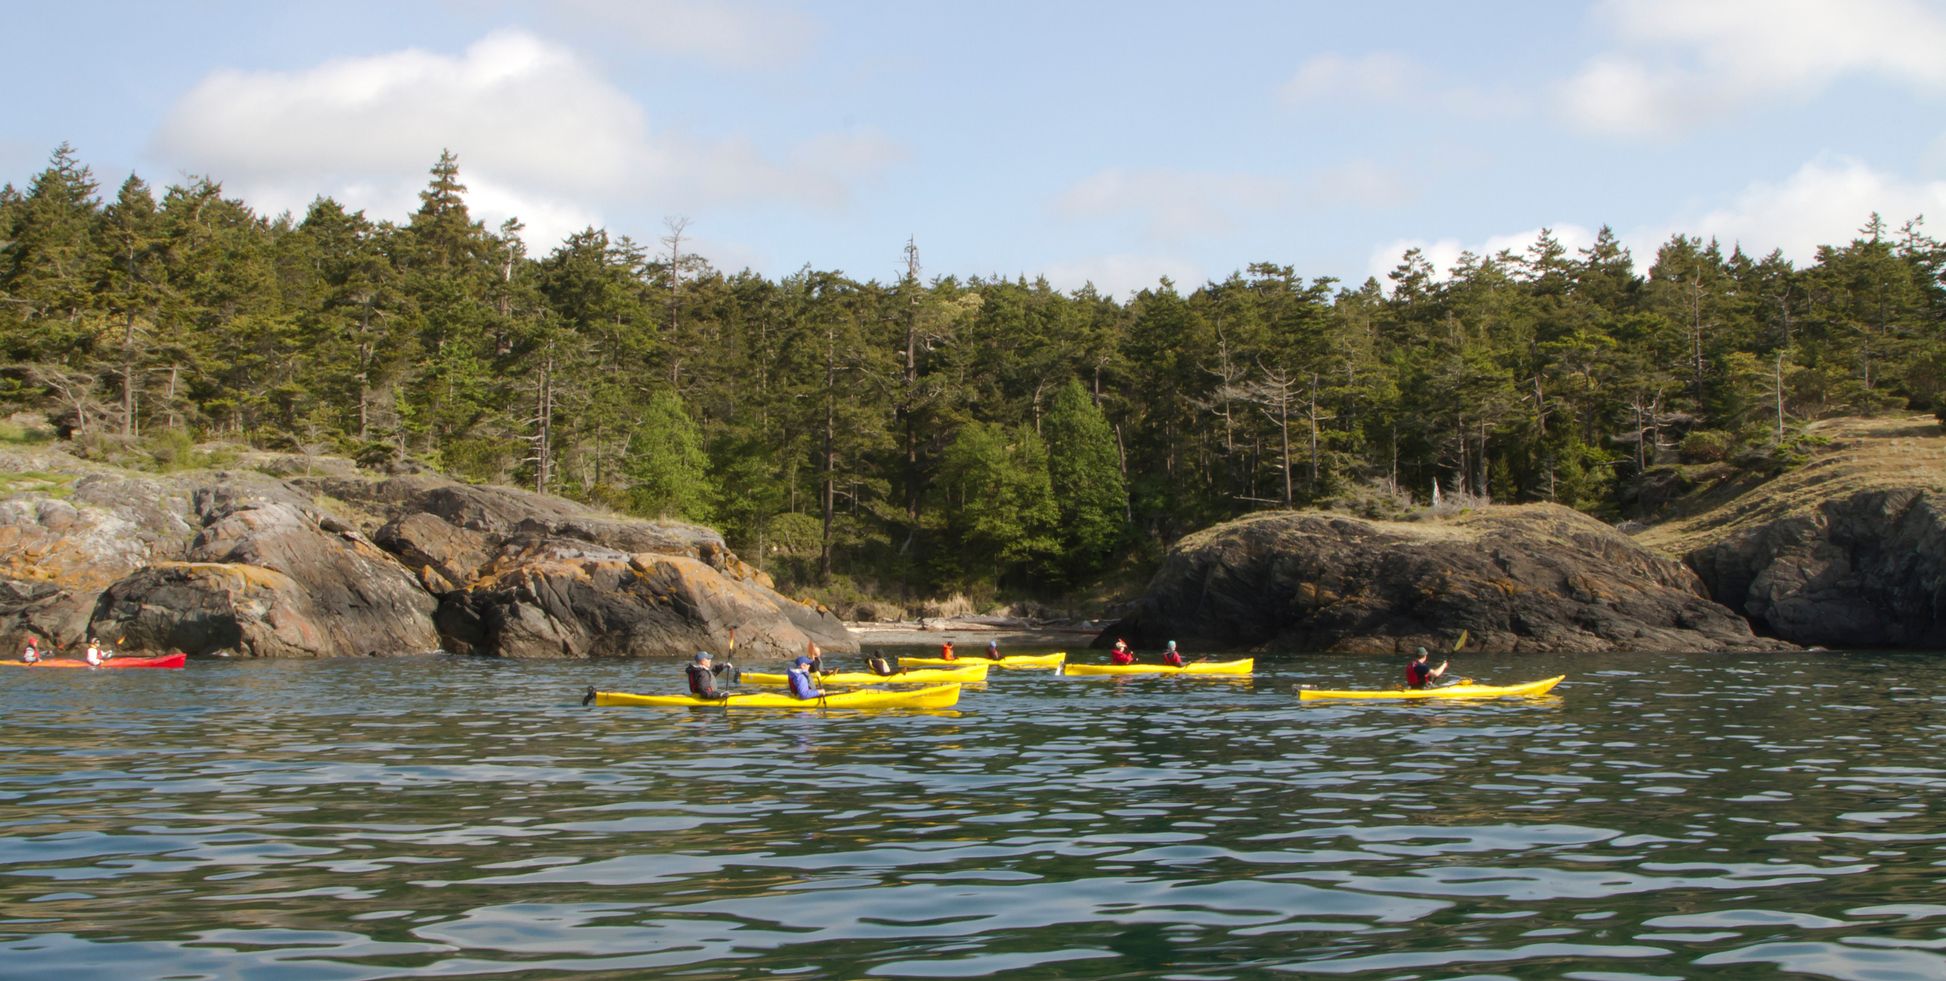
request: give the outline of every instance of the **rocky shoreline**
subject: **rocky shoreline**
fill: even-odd
[[[224,657],[334,657],[446,651],[504,657],[644,656],[726,649],[734,627],[739,651],[799,653],[812,641],[833,652],[858,649],[842,623],[828,611],[779,595],[769,577],[738,559],[712,529],[674,522],[650,522],[597,513],[560,498],[421,475],[375,479],[347,476],[286,477],[235,469],[151,477],[89,466],[52,451],[0,454],[0,472],[42,475],[48,487],[0,499],[0,644],[17,649],[31,636],[69,648],[95,635],[119,649]]]
[[[0,643],[18,649],[29,635],[71,649],[93,635],[130,652],[184,651],[198,657],[341,657],[441,651],[510,658],[674,655],[729,647],[761,656],[796,654],[813,641],[832,653],[952,641],[958,647],[1101,647],[1120,637],[1145,648],[1173,639],[1193,649],[1392,653],[1450,645],[1464,629],[1470,651],[1778,651],[1802,645],[1941,648],[1946,642],[1946,438],[1937,425],[1910,419],[1828,421],[1831,450],[1806,465],[1764,480],[1724,469],[1675,516],[1625,533],[1578,512],[1545,503],[1428,511],[1385,522],[1322,511],[1258,513],[1177,542],[1127,616],[1111,624],[970,615],[893,623],[842,622],[828,610],[784,596],[708,527],[616,517],[555,497],[425,475],[367,476],[347,461],[257,454],[251,468],[153,475],[100,466],[51,448],[0,450]]]

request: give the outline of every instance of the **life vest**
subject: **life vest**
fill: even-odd
[[[1425,689],[1432,678],[1432,669],[1429,663],[1414,661],[1406,667],[1406,684],[1409,689]]]
[[[1135,663],[1135,656],[1132,650],[1125,648],[1119,648],[1111,651],[1111,659],[1114,664],[1119,665],[1129,665]]]
[[[956,660],[956,656],[953,650],[952,644],[949,642],[942,645],[940,656],[941,660]]]
[[[25,663],[31,664],[39,662],[41,656],[39,651],[34,646],[29,646],[23,654],[21,660]]]
[[[787,674],[790,690],[795,697],[805,700],[819,697],[817,689],[808,670],[804,668],[792,667]]]
[[[84,656],[85,662],[92,666],[98,666],[103,663],[104,659],[101,651],[95,646],[91,645],[86,651]]]
[[[689,687],[692,694],[701,697],[713,697],[718,694],[714,686],[714,673],[711,668],[705,668],[701,664],[693,663],[687,666],[687,678]]]
[[[1180,652],[1172,649],[1163,655],[1163,661],[1166,665],[1179,668],[1185,666],[1184,658]]]

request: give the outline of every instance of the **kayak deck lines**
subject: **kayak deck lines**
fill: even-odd
[[[1323,690],[1295,687],[1300,700],[1351,699],[1355,700],[1448,698],[1459,699],[1472,699],[1506,697],[1533,697],[1546,694],[1564,679],[1564,675],[1516,685],[1498,686],[1466,684],[1427,689],[1359,690]]]
[[[1060,672],[1069,676],[1174,676],[1235,677],[1252,675],[1254,668],[1254,657],[1229,661],[1193,663],[1180,667],[1156,664],[1105,665],[1091,664],[1066,664]]]
[[[958,682],[921,688],[901,690],[861,689],[832,693],[812,699],[800,699],[791,694],[771,692],[735,693],[724,699],[706,699],[691,695],[645,695],[623,692],[606,692],[589,689],[583,703],[601,706],[760,708],[809,709],[868,709],[891,708],[935,709],[952,707],[958,702],[961,686]]]
[[[925,667],[962,666],[969,664],[983,664],[994,668],[1019,669],[1059,668],[1065,661],[1067,656],[1065,651],[1044,655],[1016,655],[994,660],[978,655],[972,655],[950,659],[900,656],[897,663],[902,667],[918,666]]]
[[[152,657],[134,657],[120,656],[111,658],[98,665],[90,665],[85,659],[71,658],[54,658],[44,657],[40,660],[32,663],[19,660],[0,660],[0,666],[36,668],[84,668],[95,667],[107,669],[146,668],[177,669],[184,667],[186,660],[186,654],[178,652],[170,654]]]

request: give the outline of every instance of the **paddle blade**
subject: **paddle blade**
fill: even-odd
[[[1453,647],[1453,652],[1458,652],[1465,643],[1468,636],[1468,630],[1463,629]]]
[[[587,687],[585,694],[581,702],[584,707],[588,705],[596,698],[596,690],[592,685]]]

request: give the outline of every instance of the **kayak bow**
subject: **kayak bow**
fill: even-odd
[[[1406,689],[1370,691],[1341,691],[1298,689],[1300,700],[1339,699],[1395,699],[1529,697],[1545,694],[1563,680],[1565,675],[1513,686],[1494,686],[1467,684],[1420,690]]]
[[[1067,664],[1062,673],[1072,676],[1182,675],[1229,676],[1247,676],[1253,672],[1254,660],[1247,658],[1234,661],[1194,663],[1179,668],[1162,665],[1142,664],[1120,665]]]
[[[733,694],[727,699],[704,699],[691,695],[644,695],[622,692],[594,692],[592,704],[604,706],[776,708],[803,709],[950,708],[957,703],[961,686],[955,683],[910,690],[896,691],[864,689],[833,693],[815,699],[799,699],[787,693],[768,693]]]

